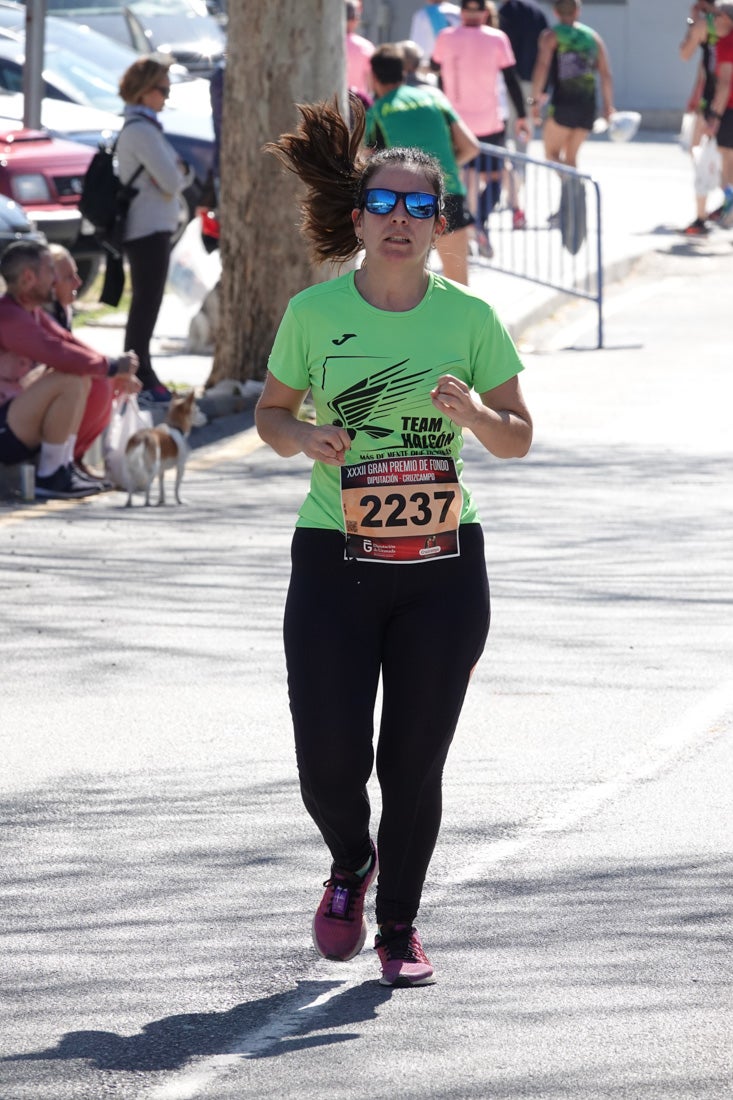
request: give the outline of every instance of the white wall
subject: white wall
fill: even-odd
[[[581,20],[598,31],[606,43],[614,75],[616,108],[642,110],[646,127],[657,125],[673,128],[677,125],[693,83],[697,59],[686,63],[679,60],[678,49],[686,30],[686,21],[690,8],[690,0],[627,0],[621,3],[585,1],[581,13]],[[416,0],[364,0],[364,17],[362,33],[376,42],[393,41],[408,37],[411,15],[419,4]],[[539,2],[552,22],[552,4]]]

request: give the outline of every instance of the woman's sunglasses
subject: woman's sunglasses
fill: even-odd
[[[392,212],[401,198],[404,202],[405,208],[410,216],[417,219],[429,219],[436,215],[438,208],[438,197],[433,194],[418,192],[403,192],[382,188],[374,188],[365,190],[362,206],[369,212],[378,215],[386,215]]]

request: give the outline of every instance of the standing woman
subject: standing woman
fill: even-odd
[[[137,192],[131,203],[126,223],[124,242],[132,282],[132,296],[125,336],[125,350],[136,350],[140,363],[138,376],[143,386],[143,395],[151,403],[167,403],[172,396],[154,372],[150,356],[150,345],[163,297],[168,271],[172,235],[179,222],[182,192],[188,182],[186,168],[164,136],[158,114],[164,107],[170,91],[169,65],[153,56],[143,56],[132,63],[120,79],[119,92],[126,105],[124,112],[125,121],[117,142],[118,175],[126,183],[135,176],[133,185]]]
[[[376,907],[382,985],[425,985],[436,980],[414,924],[440,823],[442,771],[472,669],[483,650],[489,626],[489,595],[481,529],[472,497],[462,481],[462,430],[468,426],[487,450],[501,458],[524,456],[531,444],[531,421],[516,378],[522,368],[513,343],[489,305],[466,289],[428,270],[428,255],[445,227],[442,167],[419,149],[390,148],[362,161],[358,151],[364,127],[364,109],[352,99],[355,123],[352,134],[336,108],[324,103],[300,107],[300,127],[267,148],[307,185],[302,225],[314,261],[347,261],[363,248],[366,258],[360,269],[306,289],[290,301],[270,355],[268,376],[256,412],[259,435],[285,458],[302,452],[313,461],[310,489],[300,511],[292,545],[292,571],[284,627],[289,691],[302,796],[331,853],[333,864],[312,927],[318,953],[337,961],[353,958],[365,943],[364,897],[379,868]],[[380,674],[384,690],[376,764],[383,806],[376,847],[370,838],[367,784],[373,765],[373,717]],[[304,397],[310,389],[316,409],[316,425],[297,418]]]

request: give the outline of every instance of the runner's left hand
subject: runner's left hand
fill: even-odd
[[[470,427],[475,420],[480,411],[480,406],[475,400],[469,387],[462,381],[451,375],[445,375],[440,377],[437,384],[431,392],[431,398],[436,409],[448,417],[457,425],[461,427]]]

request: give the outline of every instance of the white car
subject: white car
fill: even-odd
[[[169,54],[193,73],[209,77],[224,55],[226,39],[220,23],[208,12],[205,0],[128,0],[46,0],[46,15],[69,21],[76,30],[80,26],[85,26],[126,46],[145,53],[156,51]]]

